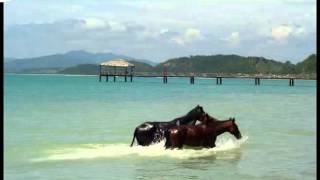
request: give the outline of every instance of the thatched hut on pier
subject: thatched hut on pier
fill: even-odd
[[[133,75],[134,71],[135,65],[126,61],[122,59],[117,59],[113,60],[110,60],[100,63],[99,68],[99,81],[101,81],[101,77],[104,76],[106,77],[106,81],[108,81],[109,76],[113,76],[114,77],[114,81],[116,81],[116,76],[124,76],[125,80],[126,83],[127,81],[127,77],[130,76],[130,81],[132,82]]]

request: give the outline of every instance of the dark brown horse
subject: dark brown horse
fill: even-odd
[[[155,143],[159,142],[164,139],[164,132],[168,129],[175,126],[184,125],[195,125],[197,120],[200,120],[201,117],[205,115],[205,113],[202,106],[197,105],[196,107],[189,111],[186,115],[179,117],[167,122],[147,122],[143,123],[135,128],[135,129],[131,145],[132,146],[136,138],[138,145],[147,146],[153,143]]]
[[[166,148],[170,148],[172,149],[177,148],[181,149],[185,145],[196,147],[200,147],[211,148],[215,147],[215,143],[217,136],[225,132],[228,132],[235,136],[237,139],[241,139],[241,134],[236,123],[234,118],[229,118],[229,120],[220,121],[213,118],[206,114],[202,120],[202,124],[196,125],[188,125],[176,126],[171,128],[167,131],[165,133],[166,142],[165,145]]]

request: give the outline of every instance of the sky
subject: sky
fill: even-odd
[[[124,0],[112,1],[84,0],[57,0],[53,1],[47,0],[7,0],[4,5],[4,57],[26,58],[66,52],[76,50],[83,50],[94,53],[101,52],[109,52],[157,62],[162,62],[171,58],[194,55],[236,54],[243,56],[261,56],[279,61],[290,61],[294,63],[301,61],[311,54],[316,52],[316,0],[192,0],[147,0]]]

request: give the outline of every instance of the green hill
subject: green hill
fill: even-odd
[[[275,74],[279,75],[292,74],[312,74],[312,78],[316,72],[316,54],[311,55],[303,61],[296,64],[297,65],[293,64],[288,61],[284,63],[276,61],[271,59],[267,59],[262,57],[246,57],[235,55],[223,55],[201,56],[197,56],[183,57],[171,59],[159,64],[154,67],[148,64],[141,62],[133,61],[129,61],[136,65],[135,72],[141,75],[156,74],[161,75],[165,67],[169,73],[217,73],[232,74],[236,73],[251,74]],[[58,73],[71,74],[98,74],[99,72],[98,65],[88,64],[84,64],[73,67],[67,68]]]
[[[165,67],[167,67],[168,72],[186,72],[209,73],[245,73],[249,74],[264,73],[266,74],[271,73],[278,74],[291,73],[295,73],[294,65],[289,62],[285,63],[279,62],[261,57],[244,57],[236,55],[214,55],[212,56],[194,56],[171,59],[165,62],[159,64],[156,68],[159,71]]]
[[[296,67],[296,71],[299,73],[305,73],[307,74],[312,73],[316,73],[316,56],[317,55],[313,54],[311,55],[304,60],[304,61],[297,63]]]

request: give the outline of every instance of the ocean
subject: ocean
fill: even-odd
[[[231,179],[246,180],[250,179],[269,180],[311,180],[316,179],[316,81],[308,80],[295,80],[295,86],[289,86],[289,80],[261,80],[261,86],[254,86],[254,80],[242,79],[223,79],[222,85],[216,85],[215,79],[195,78],[195,84],[191,85],[188,78],[168,78],[168,84],[163,84],[161,78],[134,78],[132,83],[125,83],[121,77],[115,82],[99,82],[97,76],[45,75],[24,75],[4,74],[4,179],[33,179],[142,179],[213,179],[226,180]],[[217,138],[217,147],[210,149],[201,149],[165,150],[164,142],[146,147],[137,146],[129,147],[135,127],[146,121],[168,121],[185,114],[198,104],[203,106],[205,112],[219,119],[234,117],[243,137],[237,141],[231,134],[225,133]]]

